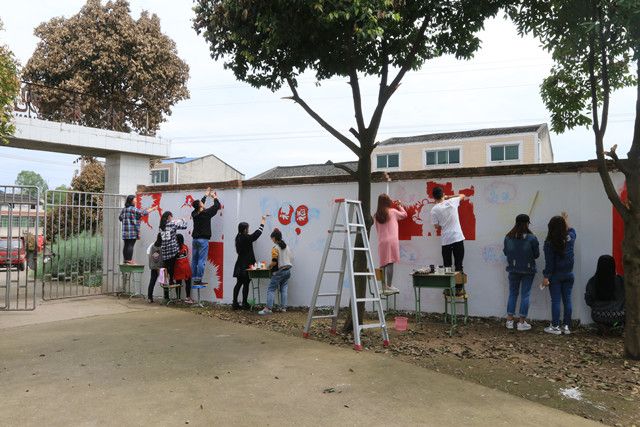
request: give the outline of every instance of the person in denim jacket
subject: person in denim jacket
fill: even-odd
[[[548,234],[544,244],[545,265],[543,286],[548,287],[550,291],[552,304],[552,324],[543,331],[552,334],[570,334],[570,327],[572,316],[572,303],[571,299],[573,286],[575,280],[573,271],[574,261],[574,249],[577,231],[569,226],[567,213],[563,212],[561,216],[554,216],[548,223]],[[563,326],[560,325],[560,309],[561,302],[564,307]]]
[[[525,214],[521,214],[516,217],[515,225],[505,237],[503,250],[508,262],[507,268],[509,284],[509,295],[507,307],[507,318],[506,325],[507,329],[513,329],[516,303],[520,292],[519,320],[517,324],[517,331],[523,331],[530,330],[532,326],[525,321],[528,314],[530,293],[536,270],[536,260],[540,255],[539,242],[536,236],[529,230],[530,218]]]

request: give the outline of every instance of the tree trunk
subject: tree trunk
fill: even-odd
[[[626,313],[625,332],[625,353],[628,358],[640,360],[640,210],[640,174],[638,168],[640,162],[636,159],[630,159],[630,170],[627,176],[627,188],[630,212],[624,222],[625,228],[625,234],[623,242],[623,256],[625,291],[625,309]]]
[[[358,164],[358,198],[361,202],[366,226],[367,234],[369,234],[373,223],[371,212],[371,153],[366,150],[367,152],[360,157]],[[365,253],[361,251],[356,251],[354,257],[354,263],[353,267],[355,272],[363,272],[367,270],[367,262]],[[362,298],[366,297],[367,288],[366,284],[368,280],[363,276],[358,276],[355,284],[357,297]],[[349,310],[343,329],[343,333],[348,333],[353,330],[353,324],[351,314]],[[358,315],[359,323],[362,324],[365,310],[365,303],[358,303]],[[355,243],[357,247],[362,246],[363,243],[359,237]]]

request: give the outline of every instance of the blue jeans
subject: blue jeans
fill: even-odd
[[[288,281],[290,277],[291,273],[291,268],[286,270],[279,270],[272,275],[270,283],[268,287],[267,294],[267,306],[269,309],[273,308],[276,290],[279,288],[280,290],[281,307],[287,309],[287,301]]]
[[[510,272],[508,276],[509,284],[509,293],[507,309],[507,314],[510,316],[514,316],[519,292],[520,292],[520,306],[519,313],[520,317],[526,318],[528,314],[531,288],[534,278],[534,274],[530,274]]]
[[[552,326],[560,326],[560,306],[561,300],[564,307],[564,325],[570,326],[572,317],[572,304],[571,297],[574,280],[574,273],[568,273],[554,274],[549,279],[550,283],[549,287],[552,303]]]
[[[208,253],[209,241],[208,239],[194,239],[192,243],[192,269],[193,267],[192,279],[195,281],[201,281],[204,275],[205,269],[205,264],[207,257]]]

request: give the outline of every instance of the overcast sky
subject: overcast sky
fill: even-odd
[[[191,98],[174,106],[173,113],[162,126],[159,135],[172,140],[172,156],[196,156],[215,154],[250,177],[274,166],[350,160],[355,157],[322,129],[296,105],[280,98],[289,94],[285,91],[276,93],[256,89],[235,80],[232,74],[210,58],[206,42],[192,30],[192,0],[131,0],[132,15],[137,18],[143,8],[160,16],[163,31],[175,41],[180,56],[191,68],[189,84]],[[386,109],[379,138],[488,127],[524,125],[548,121],[548,115],[540,98],[539,86],[552,64],[549,55],[539,48],[536,40],[519,38],[512,24],[500,17],[488,22],[481,36],[483,47],[472,61],[462,62],[449,57],[431,61],[419,71],[408,74]],[[24,65],[39,41],[33,35],[33,27],[54,17],[73,15],[82,7],[84,0],[24,0],[11,2],[0,10],[5,29],[0,35],[0,41],[10,47]],[[21,169],[38,171],[52,187],[69,183],[75,168],[73,156],[0,147],[0,157],[4,160],[0,169],[0,184],[11,184]],[[349,88],[344,79],[334,79],[316,87],[313,76],[302,77],[299,93],[333,125],[346,133],[354,124]],[[620,144],[619,153],[626,153],[631,141],[635,97],[633,88],[614,94],[606,145]],[[593,134],[588,128],[551,136],[556,161],[586,160],[594,157]],[[377,88],[375,77],[363,81],[364,104],[372,109]]]

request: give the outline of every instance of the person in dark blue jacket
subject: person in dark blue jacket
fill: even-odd
[[[543,330],[548,333],[559,335],[563,333],[570,334],[570,327],[572,316],[572,303],[571,299],[574,280],[573,268],[574,264],[574,249],[577,231],[569,226],[568,215],[564,211],[561,216],[554,216],[548,223],[548,234],[544,244],[545,265],[543,286],[548,287],[550,291],[552,304],[552,324]],[[564,307],[563,325],[560,327],[560,307],[561,301]]]
[[[514,318],[518,296],[520,292],[519,320],[517,324],[517,331],[523,331],[530,330],[532,326],[525,321],[528,314],[530,293],[536,270],[536,259],[540,256],[539,241],[529,228],[530,220],[529,215],[521,214],[516,217],[515,225],[505,237],[503,250],[508,262],[507,268],[509,284],[509,295],[507,307],[507,317],[506,326],[509,330],[514,328]]]

